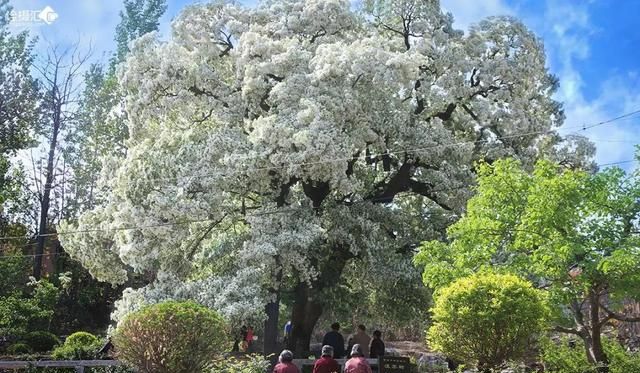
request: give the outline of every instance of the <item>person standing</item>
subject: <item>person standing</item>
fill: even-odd
[[[247,352],[248,348],[247,337],[248,333],[248,329],[246,325],[242,325],[240,329],[240,339],[241,337],[240,343],[239,350],[243,352]]]
[[[372,373],[372,370],[368,362],[364,356],[363,350],[360,344],[355,344],[351,351],[351,358],[346,362],[345,366],[344,373]]]
[[[285,346],[287,345],[291,335],[292,329],[292,323],[290,320],[285,324],[284,329],[284,339],[283,341]]]
[[[340,332],[340,324],[336,322],[330,326],[332,330],[325,334],[323,338],[322,345],[330,345],[333,349],[333,356],[335,359],[339,359],[345,356],[344,338]]]
[[[322,348],[322,355],[320,359],[316,360],[313,369],[312,373],[340,373],[340,366],[337,362],[333,357],[334,350],[332,346],[328,345],[324,345]]]
[[[283,350],[279,357],[279,362],[274,368],[273,373],[300,373],[299,369],[292,363],[293,359],[293,355],[291,351],[287,350]]]
[[[381,338],[381,333],[379,330],[375,330],[372,335],[374,337],[371,341],[369,356],[371,358],[378,358],[385,355],[385,345]]]
[[[366,328],[363,324],[358,325],[356,333],[349,338],[350,344],[355,345],[357,344],[364,347],[364,357],[367,358],[369,351],[369,346],[371,342],[371,338],[366,334]]]
[[[253,353],[254,351],[253,346],[254,348],[254,342],[255,338],[254,333],[252,326],[247,327],[247,332],[245,338],[246,346],[247,346],[245,351],[249,353]]]

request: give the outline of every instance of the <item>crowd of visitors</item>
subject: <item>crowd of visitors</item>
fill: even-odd
[[[372,338],[366,334],[366,327],[363,325],[359,325],[356,332],[348,338],[348,356],[345,352],[344,336],[339,332],[340,328],[339,322],[331,325],[331,330],[323,336],[321,357],[315,361],[312,373],[331,373],[340,372],[340,366],[336,360],[345,356],[349,359],[345,362],[344,373],[372,373],[372,370],[366,358],[378,358],[385,354],[385,346],[382,340],[382,335],[379,330],[375,330]],[[283,350],[275,367],[273,373],[300,373],[299,369],[293,362],[293,353],[288,350]]]
[[[363,324],[358,325],[356,333],[352,334],[348,339],[347,347],[346,351],[351,352],[355,344],[360,345],[363,349],[363,356],[366,358],[377,358],[384,355],[385,351],[385,345],[381,338],[383,334],[378,330],[374,330],[372,339],[366,332],[366,328]],[[340,331],[340,323],[335,323],[331,325],[331,331],[325,334],[325,335],[321,344],[333,347],[334,353],[334,357],[338,359],[346,356],[345,349],[344,339]]]

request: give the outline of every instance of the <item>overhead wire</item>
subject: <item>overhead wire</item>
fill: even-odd
[[[473,145],[529,136],[554,133],[560,130],[575,129],[583,131],[602,125],[609,124],[622,119],[630,117],[632,115],[640,113],[640,109],[603,121],[588,126],[582,125],[553,129],[524,132],[501,136],[489,139],[471,140],[460,141],[447,144],[439,144],[425,147],[413,148],[401,148],[373,154],[373,156],[380,156],[391,155],[401,153],[423,153],[427,151],[443,148],[453,148],[466,145]],[[195,174],[179,176],[153,178],[143,179],[142,182],[175,181],[186,179],[190,183],[193,179],[222,176],[223,177],[250,172],[279,170],[293,167],[296,168],[307,166],[311,166],[364,159],[369,156],[365,154],[359,155],[352,155],[348,157],[334,158],[330,159],[297,163],[284,163],[281,165],[249,168],[245,168],[238,170],[222,170],[201,174]],[[259,158],[264,156],[258,155],[252,155],[242,158],[231,157],[230,160]],[[577,131],[569,134],[579,134]]]
[[[448,144],[442,144],[414,149],[403,149],[374,154],[375,156],[386,155],[390,155],[401,152],[412,153],[417,153],[442,147],[451,147],[475,144],[492,141],[500,141],[506,139],[528,136],[539,134],[553,133],[560,129],[550,129],[548,130],[532,131],[524,133],[513,134],[499,137],[493,139],[473,140],[464,141]],[[55,233],[49,233],[35,236],[35,238],[42,237],[50,237],[71,234],[77,234],[101,232],[108,231],[110,232],[147,229],[214,221],[213,219],[199,219],[184,221],[162,223],[144,226],[117,227],[105,229],[103,228],[96,228]],[[225,176],[232,174],[253,171],[281,169],[289,167],[313,165],[326,163],[350,161],[368,157],[364,155],[333,159],[322,161],[284,164],[280,166],[252,168],[233,172],[223,171],[213,174],[199,175],[195,177],[205,177],[218,175]],[[578,128],[583,131],[625,119],[640,113],[640,109],[607,120],[598,122],[587,126],[577,126],[561,128],[561,129]],[[277,210],[250,214],[244,216],[257,216],[292,211],[289,209],[279,209]],[[596,165],[599,167],[604,167],[635,162],[635,159],[607,163]],[[25,239],[25,236],[7,236],[0,237],[0,241],[4,241]],[[144,181],[177,180],[183,177],[172,177],[168,178],[145,179]],[[468,187],[473,185],[466,185],[452,189],[448,188],[440,190],[433,190],[432,192],[436,193]],[[188,178],[193,179],[195,175],[185,175],[184,178]],[[372,202],[369,200],[364,200],[353,203]],[[33,257],[37,254],[23,256]],[[4,258],[12,256],[0,256],[0,258]],[[28,244],[22,246],[30,246],[35,244]],[[51,255],[52,253],[38,255]]]
[[[110,232],[136,230],[141,230],[162,227],[184,225],[202,222],[213,222],[217,219],[198,219],[194,220],[189,220],[163,223],[141,226],[134,226],[110,228],[107,229],[95,228],[38,235],[34,237],[29,237],[30,240],[38,237],[49,237],[65,235],[82,234],[100,232]],[[322,207],[312,207],[304,206],[306,207],[282,208],[274,210],[255,213],[246,214],[242,216],[243,218],[276,214],[314,209],[319,209]],[[64,252],[57,252],[53,253],[33,254],[0,255],[0,259],[27,257],[32,258],[40,256],[55,256],[64,254]],[[472,187],[476,184],[466,184],[455,187],[437,189],[432,191],[434,193],[457,190]],[[636,162],[636,160],[625,160],[622,161],[598,164],[597,167],[605,167],[627,163]],[[0,241],[27,239],[25,236],[10,236],[8,237],[0,237]],[[361,200],[350,203],[350,206],[358,204],[375,202],[375,200]],[[36,245],[37,243],[32,243],[20,245],[22,248]]]

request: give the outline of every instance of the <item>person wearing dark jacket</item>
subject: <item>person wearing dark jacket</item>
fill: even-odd
[[[339,333],[340,328],[340,324],[336,322],[330,326],[332,330],[325,334],[323,338],[322,345],[330,345],[333,349],[333,357],[336,359],[340,359],[345,355],[344,344],[344,338],[341,333]]]
[[[373,339],[371,340],[370,349],[370,358],[378,358],[385,355],[385,347],[384,343],[381,338],[381,333],[378,329],[373,332]]]
[[[341,372],[340,366],[337,362],[333,357],[333,348],[329,345],[324,345],[322,348],[322,355],[320,359],[316,360],[313,369],[312,373],[337,373]]]

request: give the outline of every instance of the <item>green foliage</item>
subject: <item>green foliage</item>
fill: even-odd
[[[266,373],[270,365],[269,361],[260,355],[249,355],[240,359],[232,356],[227,358],[221,358],[214,361],[210,369],[210,373]]]
[[[31,291],[24,294],[17,293],[4,297],[0,297],[0,334],[7,335],[21,335],[33,330],[48,330],[54,312],[53,310],[59,294],[59,290],[44,278],[43,280],[30,282]]]
[[[83,332],[75,332],[67,338],[62,346],[56,348],[52,353],[52,357],[57,360],[82,360],[95,358],[97,352],[100,348],[102,344],[98,338],[91,333]]]
[[[114,64],[123,61],[129,50],[128,46],[131,41],[147,33],[158,30],[160,18],[167,9],[166,0],[124,0],[124,9],[120,14],[121,21],[116,28],[116,36],[117,50],[115,54]]]
[[[522,357],[536,333],[544,329],[547,310],[543,294],[528,282],[515,276],[489,273],[482,273],[461,279],[438,291],[435,304],[432,310],[432,319],[433,323],[428,332],[428,340],[431,347],[457,360],[475,364],[484,369],[497,367],[510,360],[515,361]]]
[[[592,365],[588,362],[583,350],[585,348],[581,342],[571,341],[572,346],[570,346],[570,342],[568,338],[563,338],[558,342],[554,342],[550,340],[545,340],[542,344],[541,358],[545,365],[546,369],[551,372],[564,373],[579,373],[588,372],[594,369]]]
[[[56,261],[56,268],[59,273],[66,273],[66,280],[61,281],[61,275],[55,280],[64,291],[62,291],[55,308],[55,315],[52,321],[52,329],[58,334],[68,334],[77,330],[104,331],[110,322],[109,316],[112,309],[113,302],[119,298],[122,293],[122,287],[113,287],[109,284],[99,282],[91,277],[87,270],[82,267],[80,263],[65,256],[59,256]]]
[[[558,341],[552,341],[547,339],[542,345],[541,358],[544,363],[546,371],[553,373],[576,373],[595,372],[598,370],[587,361],[584,352],[584,344],[580,339],[571,341],[567,338],[563,338]],[[614,339],[606,338],[604,344],[609,360],[609,373],[619,373],[640,372],[640,354],[636,352],[628,352],[618,343]]]
[[[9,251],[5,254],[13,257],[4,257],[0,262],[0,272],[4,279],[0,282],[0,299],[6,296],[20,294],[24,291],[28,290],[27,285],[27,278],[30,270],[31,262],[28,258],[17,256],[22,253],[16,250],[14,251]]]
[[[456,279],[484,269],[514,273],[531,280],[548,292],[555,325],[576,335],[580,329],[592,334],[585,342],[598,341],[602,326],[609,319],[624,320],[624,316],[609,310],[622,309],[622,299],[639,299],[637,290],[640,286],[640,237],[634,228],[640,215],[640,174],[627,175],[619,168],[610,168],[594,174],[568,169],[546,161],[538,161],[532,174],[514,160],[508,159],[479,165],[477,194],[468,202],[466,214],[448,229],[448,242],[425,242],[415,260],[417,264],[424,266],[423,281],[432,288],[438,288]],[[595,320],[580,317],[580,307],[570,307],[575,304],[584,304],[590,314],[607,315],[608,319]],[[586,350],[592,363],[606,360],[598,346]],[[601,304],[609,304],[606,310]]]
[[[39,114],[38,109],[38,86],[31,74],[31,64],[33,60],[33,45],[25,31],[13,36],[9,31],[9,15],[11,8],[8,0],[0,0],[0,66],[3,66],[0,70],[0,167],[5,161],[7,156],[14,155],[17,150],[25,148],[31,144],[31,133],[34,129]],[[2,190],[4,173],[6,169],[0,169],[0,193]]]
[[[50,351],[61,343],[60,339],[52,333],[43,331],[37,331],[28,333],[22,338],[31,348],[35,352],[46,352]]]
[[[616,298],[636,295],[635,290],[640,283],[640,254],[634,249],[640,241],[636,234],[628,228],[638,214],[640,207],[635,201],[640,195],[640,180],[634,175],[628,176],[620,169],[612,168],[591,176],[584,172],[567,170],[546,161],[539,162],[531,175],[515,160],[499,160],[492,165],[480,164],[477,195],[468,202],[466,215],[448,230],[449,243],[433,241],[424,244],[415,262],[424,265],[423,279],[428,286],[437,287],[481,268],[491,268],[498,264],[505,268],[553,285],[549,288],[559,300],[570,299],[587,286],[594,284],[606,285]],[[572,280],[567,270],[576,265],[583,271],[578,278]]]
[[[18,342],[11,345],[7,348],[7,353],[10,355],[19,355],[28,354],[32,352],[32,349],[26,343],[22,342]]]
[[[214,357],[223,350],[229,341],[224,322],[220,316],[210,309],[192,302],[182,302],[170,301],[149,306],[128,316],[119,326],[115,333],[113,341],[120,360],[135,368],[142,373],[191,373],[202,372],[209,368]]]
[[[37,125],[40,114],[39,105],[39,92],[38,85],[31,73],[31,67],[33,60],[33,42],[29,39],[27,31],[12,35],[9,28],[11,6],[8,0],[0,0],[0,174],[0,232],[4,234],[8,225],[15,222],[14,216],[9,216],[17,206],[22,207],[26,193],[22,183],[24,179],[21,169],[12,167],[10,159],[16,155],[19,150],[29,147],[33,142],[32,135],[38,131]]]
[[[91,333],[79,331],[67,337],[64,344],[67,346],[83,346],[95,344],[99,339]]]
[[[123,61],[129,51],[128,46],[131,41],[147,33],[158,30],[159,20],[166,10],[166,0],[124,0],[124,8],[120,13],[120,22],[117,26],[115,39],[118,46],[108,68],[99,63],[92,64],[84,77],[85,86],[80,99],[77,123],[67,138],[69,145],[65,150],[65,158],[74,171],[73,191],[74,197],[66,207],[65,218],[74,220],[81,212],[91,209],[100,201],[96,183],[102,167],[102,160],[112,156],[119,157],[126,153],[125,142],[128,136],[127,124],[124,116],[118,113],[123,100],[115,72],[116,65]]]

